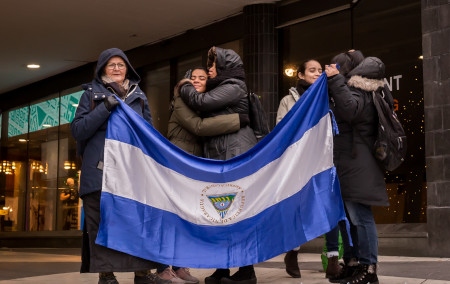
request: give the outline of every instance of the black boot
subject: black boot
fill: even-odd
[[[292,250],[288,252],[287,252],[284,258],[284,262],[286,266],[286,271],[291,277],[296,278],[301,278],[301,275],[297,257],[299,251],[297,250]]]
[[[216,271],[211,275],[205,278],[205,284],[220,284],[221,279],[225,277],[229,277],[230,275],[230,270],[228,269],[216,269]]]
[[[339,264],[338,256],[331,256],[333,257],[328,257],[328,262],[326,272],[326,278],[334,278],[339,277],[340,274],[343,267]]]
[[[352,276],[345,279],[341,280],[340,284],[379,284],[379,283],[376,272],[376,264],[366,265],[361,264]]]
[[[352,258],[345,264],[344,265],[340,264],[342,267],[339,274],[334,277],[332,276],[328,277],[330,283],[340,283],[340,281],[347,278],[352,276],[357,270],[357,269],[359,266],[359,264],[356,259]]]
[[[101,272],[103,273],[99,273],[99,279],[98,284],[119,284],[119,282],[117,281],[115,276],[113,272]]]
[[[256,276],[255,273],[254,268],[251,264],[251,266],[240,267],[238,271],[231,276],[229,277],[222,278],[220,284],[256,284],[257,282]]]

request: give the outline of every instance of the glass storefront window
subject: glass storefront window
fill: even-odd
[[[70,123],[73,119],[80,99],[83,91],[67,90],[61,95],[60,110],[59,142],[58,169],[57,210],[56,230],[72,230],[81,228],[81,202],[78,195],[79,175],[79,169],[81,165],[76,156],[76,142],[73,138],[70,132]],[[68,92],[70,92],[66,95],[62,95]]]
[[[55,201],[57,197],[58,157],[58,152],[54,150],[58,148],[58,144],[59,134],[58,130],[59,120],[59,98],[57,93],[48,98],[44,101],[30,105],[28,148],[28,159],[29,171],[28,188],[29,220],[28,229],[31,231],[46,231],[55,230],[56,217],[57,213]]]
[[[171,93],[172,91],[170,87],[170,65],[167,64],[160,67],[142,72],[143,79],[141,85],[142,89],[146,95],[149,103],[154,127],[161,133],[166,136],[167,132],[167,128],[169,116],[169,109]]]
[[[1,231],[21,231],[25,230],[28,215],[26,214],[27,210],[26,196],[27,176],[27,164],[28,142],[29,106],[12,110],[3,114],[5,121],[2,125],[6,128],[1,132],[8,135],[2,135],[2,155],[1,159],[14,166],[11,171],[0,173],[4,177],[0,179],[0,195],[4,196],[3,205],[9,211],[1,227]]]
[[[422,60],[421,23],[414,19],[420,19],[421,11],[420,1],[400,0],[394,7],[390,1],[378,1],[374,3],[370,1],[363,1],[354,9],[354,44],[367,53],[381,58],[386,65],[386,82],[390,88],[396,103],[397,113],[407,133],[408,141],[408,156],[403,165],[393,173],[387,172],[385,176],[391,205],[387,208],[377,208],[376,212],[380,222],[389,223],[413,223],[426,222],[426,202],[425,151],[423,84]],[[373,24],[375,20],[377,24]]]
[[[76,145],[70,133],[69,123],[73,120],[74,114],[82,92],[78,89],[64,92],[69,94],[60,97],[58,93],[25,107],[21,107],[2,114],[3,126],[2,130],[3,134],[1,140],[2,150],[0,160],[0,202],[1,208],[6,208],[7,214],[1,215],[0,231],[38,231],[80,229],[80,209],[78,203],[78,197],[72,205],[77,207],[73,210],[64,210],[67,203],[60,200],[62,192],[68,187],[67,180],[71,176],[74,180],[75,189],[78,183],[78,164],[76,160]]]
[[[300,63],[308,59],[316,59],[323,65],[328,64],[334,55],[352,48],[359,49],[367,56],[375,56],[381,58],[386,66],[386,76],[385,81],[392,91],[395,101],[398,115],[407,133],[408,141],[408,158],[400,168],[393,172],[386,172],[385,177],[390,203],[389,207],[374,207],[375,216],[377,223],[426,223],[426,179],[425,175],[423,86],[421,54],[421,22],[414,19],[420,19],[421,10],[419,1],[400,0],[394,6],[391,1],[383,0],[381,1],[361,1],[352,9],[328,15],[291,26],[282,30],[284,40],[283,59],[283,70],[292,67],[297,68]],[[288,89],[296,84],[295,76],[291,77],[284,76],[282,90],[279,99],[288,93]]]

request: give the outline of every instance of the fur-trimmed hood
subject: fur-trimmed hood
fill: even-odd
[[[349,79],[347,83],[348,85],[349,86],[361,89],[365,91],[375,91],[384,86],[384,81],[382,80],[365,78],[359,75],[354,75]]]
[[[361,89],[365,91],[374,91],[384,86],[385,66],[383,62],[379,58],[375,57],[366,57],[360,64],[348,73],[349,80],[347,82],[348,85],[357,88]]]

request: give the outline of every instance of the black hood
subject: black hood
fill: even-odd
[[[95,73],[95,80],[102,84],[103,83],[101,78],[104,73],[103,71],[106,64],[112,57],[117,56],[121,57],[125,62],[127,66],[127,71],[126,78],[132,83],[136,84],[140,82],[140,77],[131,65],[127,57],[123,51],[117,48],[111,48],[102,52],[99,57],[96,68]]]
[[[243,62],[238,54],[234,51],[230,49],[225,49],[217,47],[216,48],[216,68],[218,75],[224,70],[228,70],[238,68],[243,68]]]
[[[385,75],[385,66],[384,64],[379,58],[375,57],[366,57],[361,63],[352,70],[349,72],[347,76],[350,77],[354,75],[358,75],[366,78],[373,79],[383,79]]]

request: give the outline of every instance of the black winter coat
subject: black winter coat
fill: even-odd
[[[341,74],[328,78],[329,92],[331,99],[331,109],[335,115],[339,130],[339,134],[334,138],[334,162],[336,166],[340,183],[343,200],[356,202],[368,205],[383,206],[389,205],[384,178],[384,173],[372,153],[372,148],[368,145],[373,145],[376,137],[378,118],[372,97],[372,92],[384,86],[384,66],[381,62],[368,57],[363,62],[350,72],[348,80]]]
[[[236,78],[226,78],[217,86],[210,90],[204,93],[198,93],[191,84],[186,84],[181,87],[180,91],[180,95],[184,102],[191,108],[200,112],[206,116],[215,116],[223,114],[238,113],[245,114],[249,113],[246,84],[243,80]],[[204,154],[206,158],[222,160],[226,160],[245,152],[256,144],[257,140],[252,129],[248,125],[233,133],[210,137],[205,137],[204,148]],[[216,47],[216,52],[217,56],[216,67],[219,76],[226,72],[223,70],[230,70],[242,68],[243,66],[241,59],[234,51]]]
[[[77,148],[82,153],[78,153],[82,158],[81,176],[80,185],[80,196],[97,191],[100,191],[102,187],[102,178],[103,172],[102,168],[107,124],[110,113],[106,108],[103,102],[107,96],[114,95],[111,91],[104,86],[101,77],[104,66],[112,56],[119,56],[123,58],[127,65],[127,78],[130,82],[128,94],[124,102],[128,105],[148,122],[152,123],[151,115],[146,96],[138,85],[140,77],[132,67],[124,53],[119,49],[113,48],[102,54],[98,61],[96,71],[96,75],[94,79],[91,83],[83,85],[84,91],[81,97],[76,112],[75,117],[71,124],[71,131],[73,136],[77,142]]]

